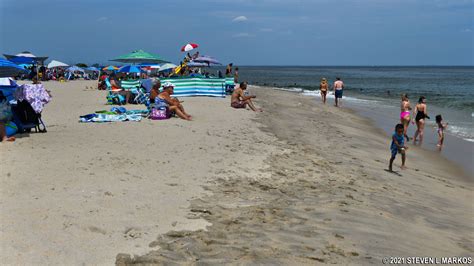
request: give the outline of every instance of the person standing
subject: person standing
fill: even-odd
[[[240,68],[236,67],[234,73],[234,83],[238,83],[239,75],[238,71],[239,69]]]
[[[419,143],[421,144],[423,140],[425,122],[425,118],[430,119],[427,112],[426,99],[423,95],[419,99],[418,103],[415,107],[414,113],[413,116],[415,117],[414,122],[416,122],[417,128],[416,132],[415,133],[413,141],[416,143],[418,135],[419,137]]]
[[[231,63],[227,65],[225,74],[227,78],[228,77],[232,76],[232,71],[233,63]]]
[[[343,81],[338,77],[337,77],[335,82],[333,86],[335,98],[335,105],[336,107],[340,107],[343,93],[344,85]]]
[[[407,94],[402,94],[401,98],[401,102],[400,106],[401,110],[400,115],[400,121],[402,125],[403,123],[404,129],[404,137],[406,137],[408,143],[409,139],[409,138],[407,134],[407,130],[410,122],[410,115],[412,108],[411,108],[409,99]]]
[[[322,78],[320,84],[320,92],[321,98],[324,104],[326,103],[326,99],[328,88],[329,87],[327,82],[326,78]]]

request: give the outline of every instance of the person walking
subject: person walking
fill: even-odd
[[[327,80],[326,78],[322,78],[320,84],[320,93],[323,104],[327,103],[326,102],[326,98],[329,85],[328,86]]]
[[[335,105],[336,107],[340,107],[343,93],[344,85],[343,81],[338,77],[337,77],[335,82],[334,83],[333,87],[335,98]]]

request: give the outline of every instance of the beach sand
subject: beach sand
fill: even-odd
[[[54,82],[45,83],[55,96],[42,115],[49,128],[46,134],[32,134],[13,143],[0,143],[1,167],[1,262],[9,264],[152,264],[173,263],[304,264],[329,263],[380,264],[383,257],[396,256],[470,256],[474,251],[474,219],[472,177],[467,176],[455,165],[435,153],[412,147],[408,150],[407,170],[399,171],[400,157],[395,162],[396,175],[385,171],[388,163],[390,138],[367,121],[348,109],[336,109],[330,104],[324,106],[310,98],[287,92],[255,87],[250,89],[258,95],[258,103],[266,111],[258,114],[244,110],[235,110],[229,107],[229,99],[201,98],[183,98],[185,107],[196,119],[192,122],[178,120],[90,124],[78,124],[78,116],[111,107],[105,105],[104,92],[83,90],[95,82],[75,81],[63,84]]]

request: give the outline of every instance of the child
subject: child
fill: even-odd
[[[444,123],[442,122],[443,120],[441,115],[437,115],[436,118],[436,122],[438,126],[438,131],[437,129],[438,135],[438,143],[437,145],[440,149],[443,145],[444,139],[444,129],[447,127],[448,123]]]
[[[389,164],[389,171],[393,171],[392,168],[393,161],[394,161],[397,154],[398,153],[400,153],[402,157],[402,162],[401,169],[406,169],[405,164],[405,150],[409,148],[404,145],[404,128],[403,124],[397,124],[395,128],[395,131],[392,136],[392,140],[390,148],[391,150],[391,156]]]

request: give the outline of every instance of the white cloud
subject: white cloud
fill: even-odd
[[[238,16],[236,17],[231,21],[236,22],[243,22],[248,20],[249,19],[245,16]]]
[[[100,17],[96,20],[99,22],[103,22],[108,20],[108,17]]]
[[[253,37],[255,36],[246,32],[241,32],[243,33],[238,33],[231,36],[234,38],[242,38]]]

